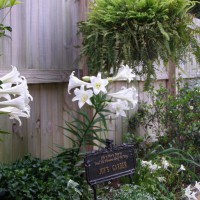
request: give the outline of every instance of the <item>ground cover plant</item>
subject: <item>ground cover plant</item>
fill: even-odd
[[[28,199],[45,200],[56,199],[60,200],[71,199],[80,199],[81,193],[81,189],[78,184],[71,179],[76,179],[78,176],[78,172],[74,177],[73,174],[70,170],[70,167],[64,158],[59,157],[55,157],[51,159],[46,160],[42,160],[28,156],[27,156],[20,160],[9,165],[0,165],[0,193],[4,195],[0,199],[13,200],[24,200]],[[80,184],[81,182],[79,177]]]

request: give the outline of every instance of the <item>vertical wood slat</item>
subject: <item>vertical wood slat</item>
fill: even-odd
[[[40,85],[38,84],[35,85],[31,85],[29,86],[31,91],[30,90],[32,97],[33,95],[33,102],[30,102],[31,109],[31,113],[30,118],[28,121],[28,133],[27,131],[28,137],[28,152],[35,156],[39,158],[41,157],[41,116],[40,112],[41,110],[42,109],[40,103],[39,105],[40,99]]]

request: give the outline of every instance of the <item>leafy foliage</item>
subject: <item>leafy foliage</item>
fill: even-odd
[[[195,2],[195,6],[192,8],[191,9],[189,12],[195,16],[195,17],[200,18],[200,0],[191,0]]]
[[[150,105],[143,103],[140,108],[138,113],[129,120],[130,127],[134,127],[136,128],[139,124],[143,126],[145,130],[150,129],[159,136],[160,135],[165,135],[160,138],[163,145],[167,147],[170,145],[183,150],[200,150],[199,142],[200,130],[200,123],[199,119],[200,107],[200,91],[199,87],[189,88],[187,83],[180,86],[182,84],[179,80],[177,83],[178,88],[178,94],[175,96],[171,96],[166,88],[161,87],[161,88],[155,91],[151,90],[149,93],[152,97],[152,104]]]
[[[195,37],[195,34],[200,33],[200,28],[194,30],[191,25],[193,24],[192,17],[188,12],[195,3],[188,0],[174,0],[170,1],[166,0],[161,1],[153,0],[143,0],[139,1],[135,0],[95,0],[94,4],[91,5],[91,11],[88,15],[88,20],[79,23],[79,29],[83,36],[83,42],[82,55],[87,55],[90,73],[95,73],[100,70],[104,71],[109,73],[111,68],[115,69],[122,63],[127,64],[134,69],[135,73],[139,75],[147,75],[147,80],[150,81],[155,74],[156,69],[155,62],[157,62],[161,59],[166,63],[171,59],[178,64],[188,51],[197,55],[197,60],[199,61],[200,50],[199,45]]]
[[[190,88],[187,83],[183,83],[182,81],[178,80],[177,84],[178,88],[178,94],[175,96],[171,96],[167,90],[162,87],[160,89],[148,91],[151,96],[152,94],[152,103],[150,104],[143,102],[140,106],[139,112],[134,115],[129,121],[130,126],[129,129],[130,132],[125,136],[126,142],[133,141],[136,148],[136,153],[138,158],[137,163],[138,163],[134,178],[134,183],[143,187],[148,192],[158,199],[179,199],[182,195],[181,188],[200,180],[200,145],[199,147],[200,125],[199,117],[200,109],[200,92],[199,87]],[[146,168],[142,164],[142,160],[149,161],[158,165],[158,166],[162,166],[162,160],[164,158],[170,163],[167,169],[162,167],[153,172]],[[146,134],[145,138],[134,134],[138,126],[145,128]],[[157,136],[157,141],[151,142],[148,140],[150,136],[149,133]],[[181,165],[185,165],[185,171],[180,170]]]
[[[67,121],[66,126],[61,128],[66,130],[69,134],[64,135],[72,141],[73,147],[70,149],[64,150],[63,154],[65,155],[67,153],[69,156],[69,163],[71,163],[72,168],[77,166],[77,164],[80,165],[83,163],[83,159],[84,155],[86,152],[86,148],[88,145],[97,146],[100,144],[104,143],[104,139],[102,139],[101,134],[106,132],[107,130],[106,117],[107,117],[106,113],[110,111],[105,109],[106,103],[107,102],[105,94],[97,94],[99,95],[94,95],[91,99],[92,105],[93,103],[92,110],[91,109],[90,112],[84,109],[76,112],[72,115],[73,120],[71,122]],[[92,115],[88,113],[90,113],[91,111]]]
[[[13,6],[22,3],[16,0],[0,0],[0,10],[4,9],[8,7],[12,8]],[[8,26],[4,26],[2,23],[6,16],[5,16],[1,22],[0,27],[0,37],[5,36],[6,36],[6,31],[7,31],[11,32],[12,30],[12,28]]]
[[[112,191],[113,195],[112,199],[117,200],[129,200],[127,199],[136,200],[155,200],[155,198],[151,195],[146,192],[144,188],[141,187],[136,185],[126,184],[127,185],[123,185],[120,189]],[[101,199],[107,200],[111,198],[103,198]]]
[[[11,7],[15,5],[19,4],[22,2],[15,0],[0,0],[0,9],[5,9],[3,8]]]
[[[72,199],[79,199],[81,193],[79,185],[69,179],[75,178],[70,175],[69,170],[68,164],[64,160],[57,157],[47,160],[42,160],[28,156],[23,159],[9,165],[0,165],[0,191],[5,193],[5,199],[26,200],[31,199],[42,200],[59,199],[57,200]]]

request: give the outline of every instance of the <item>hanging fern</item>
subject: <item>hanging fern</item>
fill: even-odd
[[[98,71],[110,72],[111,67],[116,70],[122,62],[131,66],[137,75],[145,75],[149,82],[154,75],[156,70],[154,64],[161,59],[166,63],[171,59],[177,64],[188,52],[192,52],[200,58],[200,48],[195,36],[200,33],[200,29],[192,29],[192,16],[188,11],[196,4],[192,1],[186,0],[100,0],[96,0],[91,6],[91,10],[88,15],[88,20],[78,23],[79,29],[83,36],[83,47],[81,53],[88,57],[88,65],[90,73],[94,74]]]
[[[192,10],[188,11],[196,17],[200,19],[200,0],[192,0],[195,4],[191,9]]]

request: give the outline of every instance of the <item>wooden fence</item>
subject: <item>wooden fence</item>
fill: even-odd
[[[0,116],[0,125],[1,129],[11,132],[12,134],[0,136],[3,142],[0,142],[0,162],[10,162],[18,159],[29,153],[35,156],[43,159],[51,157],[55,151],[59,151],[58,146],[70,147],[70,142],[64,135],[64,130],[58,126],[64,126],[65,121],[71,120],[69,113],[72,109],[77,109],[77,105],[71,101],[72,97],[67,94],[67,83],[69,74],[74,70],[79,74],[79,69],[84,69],[85,63],[77,60],[79,52],[74,46],[80,45],[80,40],[77,36],[77,22],[86,18],[86,13],[88,9],[88,0],[23,0],[23,4],[15,6],[6,18],[4,24],[11,26],[13,30],[8,37],[0,38],[0,76],[11,70],[11,65],[16,66],[23,76],[27,78],[29,85],[29,90],[34,100],[31,104],[31,118],[22,120],[22,126],[19,127],[17,122],[13,120],[9,120],[7,116]],[[126,124],[127,118],[120,118],[108,125],[111,130],[109,133],[109,138],[114,139],[117,144],[121,143],[122,134],[128,130]],[[184,66],[187,73],[187,78],[198,78],[200,70],[198,65],[190,63],[190,67],[186,69],[187,63]],[[143,92],[144,81],[138,79],[133,85],[138,88],[139,100],[148,100],[149,98],[147,94]],[[155,84],[157,88],[160,83],[167,87],[168,78],[170,78],[165,68],[162,69],[166,72],[158,71],[158,80]],[[127,82],[118,82],[112,86],[112,91],[117,91],[123,86],[127,86]],[[1,20],[8,10],[0,11],[0,18]],[[194,70],[192,66],[196,66]]]
[[[75,1],[77,0],[22,0],[22,4],[13,7],[11,12],[8,14],[3,23],[13,28],[12,33],[8,33],[9,37],[0,38],[0,74],[1,76],[11,70],[11,65],[16,66],[23,76],[27,78],[29,85],[30,94],[32,95],[34,100],[31,104],[31,118],[22,120],[23,125],[19,127],[17,122],[13,120],[8,120],[9,117],[1,116],[0,125],[1,129],[11,132],[12,134],[1,136],[4,142],[0,142],[0,161],[5,162],[10,162],[20,158],[24,155],[28,153],[44,159],[52,156],[53,150],[59,150],[55,145],[69,146],[69,142],[63,136],[63,130],[58,127],[63,125],[65,120],[68,120],[69,117],[67,113],[74,105],[71,104],[71,97],[67,96],[67,80],[72,70],[79,71],[76,69],[82,65],[76,60],[79,50],[73,46],[80,45],[80,40],[77,36],[77,22],[85,18],[88,2],[87,0]],[[0,19],[3,19],[9,10],[0,10]]]

